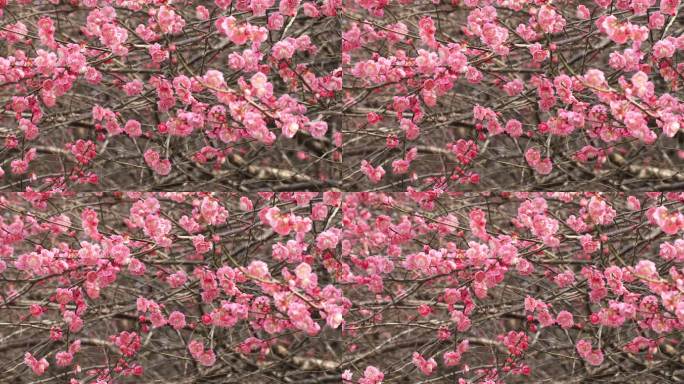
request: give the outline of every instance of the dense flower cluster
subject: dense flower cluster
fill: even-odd
[[[684,199],[684,173],[684,1],[673,0],[0,0],[0,191],[0,245],[0,383],[122,384],[127,383],[290,383],[313,384],[588,382],[684,382]]]
[[[351,190],[426,188],[482,190],[492,188],[510,189],[585,190],[628,187],[649,190],[684,183],[682,78],[684,73],[684,4],[679,0],[462,0],[163,0],[0,0],[0,154],[0,186],[10,190],[228,190],[244,192],[259,190]]]
[[[684,73],[684,6],[680,0],[561,1],[531,0],[396,0],[349,0],[343,8],[342,60],[344,71],[344,106],[352,118],[344,121],[348,149],[345,166],[363,173],[354,179],[364,188],[399,185],[472,188],[537,189],[600,189],[627,184],[644,188],[651,183],[667,184],[683,181],[684,153],[681,130],[684,125],[684,101],[681,96]],[[393,165],[413,151],[414,165],[407,171]],[[465,151],[473,151],[477,156],[464,157]]]
[[[251,382],[332,382],[376,384],[404,380],[419,382],[495,383],[545,380],[549,377],[586,381],[635,378],[640,382],[680,381],[684,324],[684,194],[519,193],[477,194],[409,191],[405,193],[266,192],[250,195],[211,193],[141,193],[59,194],[36,192],[0,195],[0,369],[2,382],[128,383],[172,381],[181,377],[188,382],[220,380]]]
[[[11,189],[89,190],[158,188],[171,189],[180,185],[207,188],[219,185],[243,190],[306,181],[310,187],[328,186],[336,156],[333,138],[340,133],[334,109],[342,86],[338,13],[341,8],[341,0],[307,1],[293,0],[217,1],[88,0],[76,1],[0,0],[0,115],[1,185]],[[285,156],[290,167],[280,164]]]

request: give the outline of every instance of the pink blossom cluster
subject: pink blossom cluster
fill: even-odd
[[[659,189],[683,183],[684,151],[681,144],[684,110],[682,92],[684,39],[681,0],[570,0],[563,2],[520,0],[193,0],[184,4],[175,0],[97,0],[65,1],[1,0],[0,5],[0,41],[5,49],[0,55],[0,152],[0,186],[13,191],[195,190],[268,191],[377,190],[578,190]]]
[[[192,355],[201,365],[206,366],[212,366],[216,361],[216,357],[214,352],[210,349],[206,349],[202,342],[197,340],[192,340],[188,345],[188,349]]]
[[[101,383],[146,382],[183,376],[197,381],[227,370],[242,380],[271,380],[283,375],[304,382],[325,377],[347,383],[378,383],[399,380],[447,382],[458,376],[458,383],[538,381],[554,372],[593,381],[618,364],[623,373],[648,381],[649,375],[677,375],[684,323],[684,245],[682,221],[684,194],[676,192],[621,193],[553,192],[454,193],[410,190],[404,193],[270,192],[247,194],[208,192],[110,192],[81,194],[44,191],[0,194],[0,306],[0,329],[8,340],[1,350],[3,379],[21,383],[58,377],[74,384],[95,380]],[[659,367],[644,374],[647,363]]]
[[[646,189],[649,182],[657,180],[666,184],[682,181],[677,172],[684,164],[684,153],[679,142],[683,125],[682,74],[682,1],[572,1],[561,4],[544,1],[417,1],[355,0],[343,9],[342,58],[345,83],[344,106],[354,116],[345,122],[348,152],[362,156],[347,157],[349,171],[362,170],[355,180],[361,189],[400,185],[443,189],[460,187],[518,189],[522,178],[524,189],[543,189],[549,183],[571,189],[599,189],[626,179]],[[417,150],[416,161],[396,177],[381,177],[412,150]],[[453,142],[470,141],[477,156],[467,160],[449,154]]]
[[[600,349],[593,349],[591,342],[584,339],[577,341],[576,347],[577,351],[584,360],[588,363],[595,366],[601,365],[604,359],[603,354]]]
[[[6,111],[1,116],[3,158],[9,160],[0,164],[0,184],[25,192],[27,187],[60,190],[140,189],[145,183],[152,189],[172,183],[200,186],[203,178],[232,185],[247,177],[262,179],[256,189],[274,184],[300,182],[330,185],[331,163],[340,161],[340,128],[334,121],[338,95],[342,90],[337,18],[343,3],[338,0],[313,1],[271,0],[236,2],[225,0],[194,1],[188,4],[171,1],[103,1],[89,0],[65,2],[61,9],[49,9],[60,2],[13,0],[0,2],[0,40],[5,48],[0,57],[0,102]],[[280,161],[286,153],[291,166],[299,169],[295,178]]]

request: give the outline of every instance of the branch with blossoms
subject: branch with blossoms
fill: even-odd
[[[0,382],[95,383],[200,382],[384,383],[625,382],[680,382],[684,376],[684,284],[684,194],[678,193],[615,194],[611,193],[518,193],[454,194],[415,191],[404,193],[283,192],[240,195],[231,193],[139,193],[63,194],[30,192],[0,195]]]
[[[684,155],[682,148],[684,105],[682,100],[684,7],[679,0],[589,1],[401,1],[353,0],[343,10],[342,56],[344,71],[343,109],[350,118],[344,121],[344,156],[349,180],[363,190],[448,188],[475,189],[573,190],[676,189],[681,186]]]
[[[0,189],[11,191],[223,190],[227,191],[362,190],[452,189],[481,190],[675,190],[684,184],[682,143],[683,7],[681,0],[585,1],[466,1],[288,0],[153,2],[84,0],[68,2],[14,0],[0,2],[0,138]]]
[[[338,2],[330,1],[269,0],[233,3],[229,0],[181,2],[99,1],[0,1],[0,138],[0,186],[5,190],[124,190],[172,189],[255,190],[267,188],[295,188],[320,189],[338,185],[332,177],[339,161],[334,144],[340,129],[335,111],[342,81],[339,50]]]

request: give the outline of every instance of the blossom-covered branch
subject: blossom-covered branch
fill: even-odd
[[[446,194],[413,192],[403,193],[263,193],[248,195],[213,193],[119,193],[60,195],[29,193],[0,195],[0,382],[32,382],[107,383],[198,382],[386,383],[397,382],[492,383],[515,382],[678,382],[684,377],[682,348],[684,321],[684,195],[675,193],[634,195],[587,193]]]

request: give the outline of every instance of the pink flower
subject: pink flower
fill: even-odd
[[[39,136],[39,131],[38,127],[29,120],[23,118],[19,120],[19,129],[24,132],[25,139],[30,141],[35,139]]]
[[[313,204],[311,216],[312,220],[318,221],[322,221],[323,220],[327,217],[328,213],[328,209],[327,205],[321,203]]]
[[[522,136],[523,132],[522,127],[522,125],[519,121],[515,119],[511,119],[506,122],[505,128],[505,132],[511,136],[516,138]]]
[[[167,34],[171,34],[180,33],[186,25],[184,19],[171,8],[162,4],[157,13],[157,19],[161,32]]]
[[[274,44],[272,50],[272,56],[276,59],[281,60],[285,60],[289,59],[293,57],[295,53],[294,39],[290,38],[285,40],[280,41]]]
[[[543,31],[547,33],[557,33],[562,31],[565,26],[566,22],[564,18],[559,14],[555,10],[552,6],[548,5],[542,5],[539,10],[537,16],[537,20]]]
[[[168,322],[174,329],[178,330],[184,328],[186,324],[185,315],[182,313],[178,311],[173,311],[169,316],[168,318]]]
[[[576,341],[576,349],[580,355],[581,356],[583,357],[590,353],[592,349],[592,345],[591,344],[588,340],[583,339]]]
[[[248,274],[258,279],[265,280],[270,278],[270,273],[267,264],[262,261],[258,260],[253,260],[249,265],[247,269]]]
[[[128,49],[124,45],[128,37],[128,33],[126,29],[111,23],[106,23],[101,26],[100,42],[111,49],[116,54],[122,56],[126,56],[128,53]]]
[[[552,163],[550,158],[541,159],[541,153],[535,148],[528,148],[525,154],[525,158],[528,164],[539,174],[546,175],[550,173],[552,169]]]
[[[77,253],[82,265],[89,266],[93,266],[97,265],[102,256],[101,251],[101,247],[95,243],[91,243],[83,241],[81,244],[81,248]],[[98,232],[97,235],[101,236]]]
[[[444,354],[444,360],[445,366],[449,367],[458,365],[460,362],[461,356],[458,352],[454,351],[449,351]]]
[[[37,360],[30,352],[26,352],[24,356],[24,364],[30,367],[35,374],[39,376],[43,375],[49,366],[48,361],[44,358]]]
[[[267,25],[269,30],[276,31],[282,29],[284,25],[284,19],[283,15],[278,12],[275,12],[270,14],[267,21]]]
[[[593,241],[593,237],[589,234],[585,234],[585,235],[580,236],[580,243],[584,252],[587,254],[591,254],[595,252],[599,249],[600,244],[601,243],[597,241]]]
[[[134,80],[129,82],[128,82],[123,85],[123,89],[127,96],[133,96],[141,94],[143,89],[143,85],[142,81],[138,80]]]
[[[684,239],[678,239],[671,243],[666,242],[660,245],[659,256],[666,260],[671,260],[684,261]]]
[[[256,1],[251,1],[250,6],[251,9],[254,16],[263,16],[266,14],[266,10],[271,7],[275,4],[275,0],[254,0]]]
[[[94,240],[100,240],[102,237],[98,230],[98,225],[99,221],[98,219],[97,212],[89,208],[87,208],[82,211],[81,218],[84,231],[88,236]]]
[[[166,280],[169,285],[173,288],[178,288],[180,287],[187,282],[187,274],[183,271],[179,271],[175,273],[168,276]]]
[[[656,223],[661,229],[664,232],[669,235],[673,235],[678,233],[680,229],[684,227],[684,215],[678,212],[674,212],[672,213],[668,212],[667,208],[663,206],[658,206],[653,213],[653,217]]]
[[[660,3],[660,11],[663,13],[674,17],[680,4],[680,0],[661,0]]]
[[[274,207],[267,209],[264,217],[266,221],[275,231],[277,233],[283,236],[288,235],[294,228],[294,221],[291,214],[287,214],[281,213],[279,207]]]
[[[220,9],[225,10],[232,4],[232,0],[215,0],[214,2]]]
[[[160,309],[151,310],[149,318],[153,328],[159,328],[165,326],[168,322],[169,321],[165,318]],[[136,260],[138,259],[133,259]]]
[[[238,45],[242,45],[246,43],[249,39],[249,34],[247,25],[245,24],[238,25],[237,20],[232,16],[227,17],[223,16],[217,19],[215,23],[216,28],[227,37],[234,44]]]
[[[294,16],[299,5],[301,1],[302,0],[280,0],[279,5],[279,9],[280,13],[286,16]]]
[[[635,267],[634,271],[639,278],[654,279],[658,278],[658,274],[656,266],[652,261],[648,260],[640,260]]]
[[[597,366],[601,365],[604,359],[604,357],[602,351],[598,349],[594,350],[593,350],[585,355],[584,358],[590,365]]]
[[[361,166],[361,172],[367,176],[371,182],[375,184],[379,182],[383,178],[385,171],[381,165],[374,168],[368,161],[362,159]]]
[[[482,28],[482,33],[481,38],[482,42],[493,47],[497,47],[502,45],[506,41],[508,37],[508,30],[505,28],[489,22],[484,24]]]
[[[21,160],[17,159],[12,161],[10,164],[12,171],[13,174],[23,174],[27,172],[28,170],[29,164],[25,160]]]
[[[603,18],[603,19],[599,26],[602,31],[614,42],[618,44],[623,44],[627,42],[630,36],[629,31],[629,24],[619,22],[617,18],[613,14],[608,16]],[[601,22],[601,19],[597,20]]]
[[[197,340],[192,340],[188,345],[188,349],[193,357],[203,366],[210,366],[214,365],[216,361],[216,357],[213,350],[205,350],[203,343]]]
[[[80,139],[75,142],[71,143],[67,143],[65,146],[75,157],[77,161],[81,164],[85,165],[90,163],[97,155],[96,144],[89,140],[87,141]]]
[[[458,365],[460,363],[462,356],[469,348],[469,340],[462,340],[458,345],[455,351],[449,351],[444,354],[444,362],[447,367],[452,366]]]
[[[166,159],[161,160],[159,153],[152,149],[148,149],[144,154],[144,158],[147,164],[158,174],[164,176],[169,174],[171,170],[171,164],[170,160]]]
[[[581,4],[577,6],[577,10],[576,13],[577,17],[583,20],[586,20],[590,18],[591,12],[585,5]]]
[[[308,123],[307,128],[309,132],[315,138],[320,139],[324,138],[326,133],[328,129],[328,124],[324,121],[316,121]]]
[[[421,371],[425,375],[429,376],[437,368],[437,364],[433,358],[426,360],[419,352],[414,352],[412,359],[413,364],[417,366]]]
[[[139,137],[142,135],[141,124],[136,120],[128,120],[124,126],[124,130],[129,136],[134,137]]]
[[[422,252],[408,255],[404,263],[404,267],[409,270],[418,270],[423,272],[427,272],[430,264],[430,260],[426,254]]]
[[[38,20],[37,25],[39,29],[38,33],[42,44],[46,45],[52,49],[56,49],[56,43],[54,37],[55,30],[53,21],[50,17],[42,17]]]
[[[539,43],[535,43],[531,45],[530,44],[529,49],[530,53],[534,62],[540,63],[544,61],[549,58],[550,52],[547,50],[543,49],[542,45]]]
[[[331,304],[325,304],[325,312],[326,324],[333,329],[337,329],[344,321],[343,314],[343,308],[337,305]]]
[[[273,86],[268,80],[267,76],[263,72],[258,72],[250,78],[250,84],[252,87],[252,94],[258,98],[267,98],[272,97],[273,93]]]
[[[515,79],[504,84],[503,88],[507,95],[510,96],[515,96],[521,93],[522,93],[523,89],[524,89],[524,85],[522,81],[518,79]]]
[[[679,118],[675,115],[668,112],[664,112],[662,118],[662,122],[663,122],[662,126],[663,132],[666,136],[671,138],[675,136],[681,129],[684,122],[684,119]]]
[[[317,335],[320,330],[320,326],[311,318],[311,315],[306,305],[297,302],[293,302],[288,306],[287,313],[292,323],[296,328],[305,332],[311,336]]]
[[[556,321],[563,329],[567,329],[573,327],[574,323],[573,316],[570,312],[563,310],[564,311],[560,311],[556,317]]]
[[[68,349],[68,352],[73,355],[79,352],[81,348],[81,340],[74,340],[76,341],[72,342]]]
[[[420,31],[419,30],[420,37],[422,42],[432,48],[437,48],[437,43],[435,38],[436,28],[433,20],[430,16],[426,16],[421,18],[418,24]]]
[[[364,372],[364,377],[358,380],[358,384],[381,384],[384,379],[384,374],[377,368],[373,366],[367,366]]]
[[[339,240],[339,234],[340,236],[339,230],[328,230],[319,234],[316,240],[316,247],[320,250],[333,249],[336,247]]]
[[[414,122],[409,119],[401,119],[400,125],[400,129],[405,132],[407,140],[411,141],[417,139],[420,134],[420,129]]]
[[[196,15],[197,19],[204,21],[208,20],[209,18],[209,11],[206,7],[202,5],[198,5],[195,9],[196,11]]]
[[[456,329],[460,332],[464,332],[469,329],[471,325],[471,321],[469,317],[459,310],[455,310],[451,312],[451,317],[452,321],[456,324]]]
[[[675,52],[675,46],[670,39],[664,39],[666,40],[661,40],[655,43],[652,48],[653,56],[658,59],[668,58],[673,56]]]
[[[193,356],[195,356],[199,355],[204,351],[204,347],[203,343],[198,340],[192,340],[188,345],[188,349]]]
[[[151,57],[153,63],[161,63],[169,58],[169,53],[168,51],[163,49],[161,45],[157,43],[153,44],[148,47],[148,52]]]
[[[200,205],[200,212],[202,216],[206,223],[213,225],[221,225],[225,223],[228,217],[228,211],[215,199],[208,197],[204,197]]]
[[[553,325],[556,321],[546,308],[539,310],[537,314],[537,318],[539,322],[541,327],[547,327]]]
[[[315,273],[313,273],[310,265],[306,263],[301,263],[296,267],[294,271],[296,276],[298,285],[303,288],[307,289],[315,287],[317,284],[317,277]]]
[[[130,357],[135,355],[141,346],[141,338],[136,332],[132,332],[122,331],[118,335],[109,337],[119,349],[124,356]]]
[[[656,12],[651,13],[649,17],[648,28],[652,30],[656,30],[660,29],[664,26],[665,22],[665,16],[660,12],[656,11]]]
[[[116,244],[110,248],[109,252],[112,258],[117,264],[122,265],[127,265],[130,261],[130,249],[126,245],[122,244]]]
[[[67,351],[61,351],[56,353],[55,357],[57,365],[57,366],[64,367],[70,365],[73,359],[73,354]]]
[[[486,230],[486,219],[485,212],[478,208],[469,211],[470,228],[474,235],[480,239],[484,241],[488,241],[490,237]]]
[[[515,356],[519,356],[523,354],[524,351],[528,349],[528,336],[523,331],[517,332],[513,331],[509,331],[506,335],[499,335],[498,339],[499,338],[508,349],[511,354]]]
[[[211,350],[207,350],[196,356],[197,361],[202,365],[205,366],[212,366],[216,363],[216,358],[215,353]]]
[[[616,211],[608,204],[604,198],[597,196],[592,196],[587,206],[587,209],[590,216],[595,223],[603,225],[611,224],[616,216]]]
[[[629,196],[627,199],[627,207],[632,210],[636,211],[641,209],[641,204],[637,197],[633,196]]]
[[[567,270],[567,271],[560,273],[554,278],[554,282],[560,287],[563,288],[567,287],[571,285],[575,282],[575,277],[574,273],[570,270]]]
[[[584,77],[584,81],[590,86],[596,88],[602,89],[606,87],[607,83],[603,72],[597,69],[589,69],[586,73]]]

